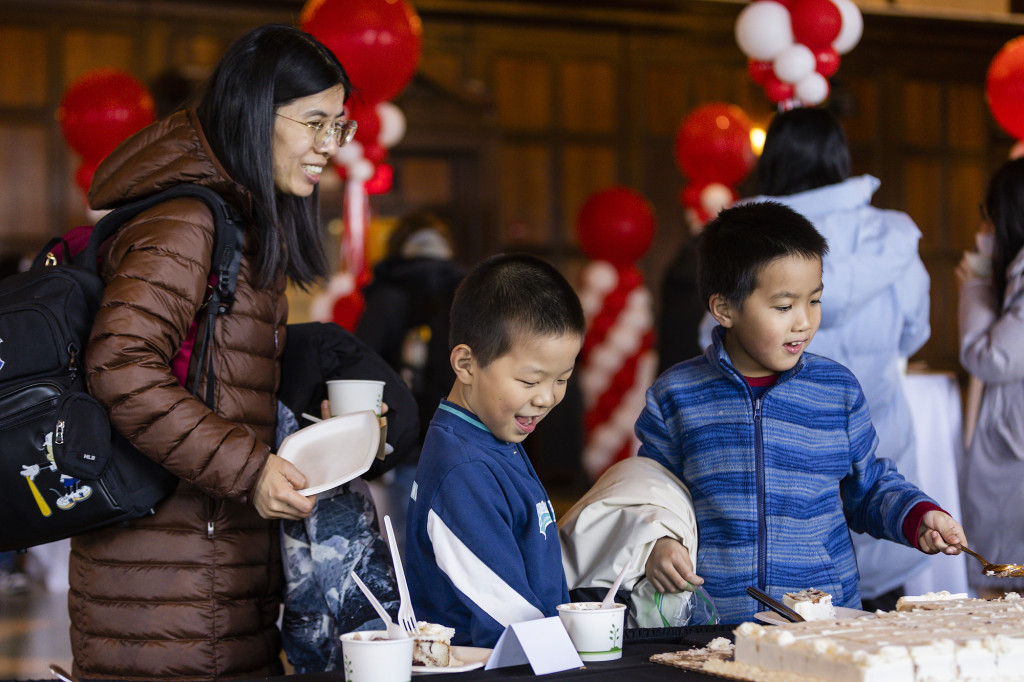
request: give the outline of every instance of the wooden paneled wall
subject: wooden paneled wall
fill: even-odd
[[[685,182],[674,162],[673,139],[681,119],[696,105],[713,100],[739,104],[758,123],[766,126],[772,113],[769,103],[749,78],[731,32],[740,4],[699,1],[602,3],[465,0],[411,0],[424,22],[424,48],[417,78],[396,101],[408,119],[407,137],[390,154],[395,170],[395,191],[372,200],[378,213],[391,216],[421,205],[443,206],[454,228],[461,259],[468,263],[503,248],[527,249],[548,257],[573,276],[584,261],[575,240],[574,223],[579,207],[592,192],[617,183],[634,187],[655,205],[659,234],[641,265],[655,291],[671,255],[687,238],[678,196]],[[857,173],[873,173],[883,181],[875,204],[909,212],[924,232],[921,249],[932,278],[933,338],[917,357],[940,369],[958,370],[953,268],[977,227],[977,204],[989,174],[1006,156],[1012,142],[992,121],[984,102],[984,72],[995,51],[1024,28],[1021,23],[986,23],[865,14],[864,40],[842,60],[831,103],[847,127]],[[28,250],[86,217],[81,195],[72,178],[79,159],[64,145],[53,116],[64,88],[79,74],[98,65],[125,68],[149,83],[169,70],[198,80],[216,60],[229,41],[247,28],[268,21],[293,21],[302,2],[213,2],[0,0],[0,246]],[[326,216],[336,215],[337,186],[325,183]]]

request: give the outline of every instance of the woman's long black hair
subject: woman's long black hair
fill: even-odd
[[[799,108],[777,114],[772,121],[767,132],[763,152],[757,164],[759,194],[771,196],[785,196],[841,182],[849,178],[851,161],[846,136],[838,119],[830,111],[814,108]]]
[[[994,229],[994,243],[992,265],[993,287],[996,299],[997,311],[1001,312],[1007,283],[1006,270],[1024,246],[1024,158],[1007,162],[996,171],[990,180],[985,201],[985,207]]]
[[[225,53],[208,81],[197,111],[203,129],[217,158],[233,180],[246,187],[254,196],[255,222],[254,281],[257,286],[268,287],[284,272],[291,281],[304,288],[327,276],[329,268],[319,221],[318,188],[308,197],[285,195],[275,190],[272,151],[276,110],[294,100],[340,85],[344,87],[347,99],[352,87],[344,68],[333,53],[312,36],[296,28],[281,24],[271,24],[258,27],[239,38]]]

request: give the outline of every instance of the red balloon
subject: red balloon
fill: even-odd
[[[630,264],[645,254],[653,241],[655,229],[655,217],[652,205],[641,195],[632,189],[624,187],[612,187],[595,193],[588,198],[579,212],[576,223],[577,234],[581,248],[591,259],[608,261],[614,265]]]
[[[794,86],[790,84],[783,82],[773,75],[764,86],[765,92],[769,100],[777,104],[786,100],[791,99],[794,95]]]
[[[144,85],[131,74],[112,68],[102,68],[87,72],[72,83],[65,91],[56,113],[63,135],[70,146],[85,159],[98,162],[116,148],[123,140],[155,120],[155,106],[153,98]]]
[[[1006,132],[1016,139],[1024,139],[1024,63],[1024,35],[1008,41],[995,56],[989,66],[986,79],[986,97],[990,109],[995,119]]]
[[[751,121],[739,106],[722,103],[708,103],[697,107],[688,114],[681,124],[675,140],[675,156],[680,168],[693,184],[717,182],[731,186],[738,184],[747,174],[753,165],[755,158],[750,140]]]
[[[840,56],[834,48],[827,47],[821,50],[815,51],[816,67],[816,71],[825,78],[829,78],[836,73],[840,64]]]
[[[76,171],[74,176],[76,185],[85,193],[87,194],[96,170],[101,159],[89,159],[83,158]]]
[[[792,0],[789,5],[789,9],[794,40],[805,45],[813,51],[830,46],[839,34],[842,22],[842,16],[837,6],[830,0]]]
[[[355,137],[365,148],[371,145],[377,145],[380,129],[380,120],[374,103],[363,103],[358,94],[349,99],[347,106],[349,118],[355,120],[358,124]]]
[[[382,163],[376,166],[374,175],[369,180],[364,183],[364,188],[368,195],[373,195],[384,194],[390,192],[393,186],[393,168],[388,164]]]
[[[750,59],[747,65],[748,73],[754,83],[763,86],[770,76],[774,74],[772,62],[767,62]]]
[[[414,75],[422,47],[422,26],[419,16],[406,0],[307,0],[300,15],[300,23],[303,29],[317,38],[338,57],[350,78],[354,88],[368,104],[392,99],[404,88]]]

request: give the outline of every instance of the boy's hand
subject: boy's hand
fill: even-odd
[[[959,554],[961,550],[956,546],[960,543],[967,544],[964,532],[960,524],[947,513],[936,510],[931,510],[924,515],[918,531],[918,544],[921,550],[928,554],[943,553],[952,555]]]
[[[656,541],[655,545],[645,565],[646,578],[659,592],[666,593],[680,592],[686,590],[688,581],[695,585],[702,585],[704,580],[695,573],[687,548],[681,543],[673,538],[663,537]]]

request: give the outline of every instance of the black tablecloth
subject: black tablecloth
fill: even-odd
[[[641,682],[663,680],[722,680],[716,677],[650,662],[649,657],[654,654],[704,646],[715,637],[731,638],[734,625],[625,630],[622,656],[619,660],[586,664],[585,668],[544,675],[542,680],[586,680],[590,682]],[[413,677],[414,681],[431,682],[474,682],[480,680],[503,680],[535,677],[528,664],[486,671],[481,669],[462,673],[447,673]],[[342,670],[336,672],[269,678],[267,682],[338,682],[345,679]]]

